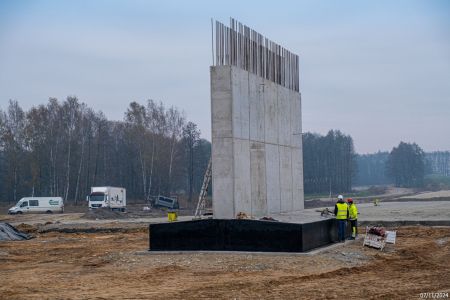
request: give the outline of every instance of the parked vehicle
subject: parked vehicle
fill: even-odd
[[[11,214],[34,213],[64,213],[64,203],[62,197],[24,197],[18,201],[16,205],[9,209],[8,213]]]
[[[107,186],[105,187],[91,187],[91,192],[89,196],[87,196],[87,200],[89,204],[89,208],[92,209],[103,207],[111,208],[113,210],[125,211],[126,205],[126,189],[121,187],[111,187]]]
[[[159,195],[159,196],[156,197],[154,204],[155,207],[166,207],[172,209],[177,209],[179,208],[179,204],[177,198],[171,198]]]

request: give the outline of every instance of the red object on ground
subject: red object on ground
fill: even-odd
[[[369,234],[372,234],[384,237],[385,235],[385,231],[384,227],[371,227],[369,230]]]

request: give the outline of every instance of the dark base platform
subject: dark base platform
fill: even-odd
[[[149,224],[149,231],[150,251],[183,251],[194,250],[217,251],[290,252],[305,252],[337,241],[337,223],[335,219],[328,219],[315,222],[302,224],[253,220],[244,220],[206,219],[171,223]],[[346,233],[349,237],[349,229]]]

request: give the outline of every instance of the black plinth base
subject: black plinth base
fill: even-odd
[[[190,251],[194,250],[217,251],[289,252],[305,252],[318,247],[324,246],[337,241],[337,223],[335,219],[328,219],[315,222],[302,224],[253,220],[247,220],[205,219],[180,222],[153,224],[149,224],[150,246],[150,251]]]

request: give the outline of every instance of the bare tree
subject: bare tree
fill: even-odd
[[[184,192],[190,190],[191,198],[197,187],[204,163],[203,157],[208,155],[208,142],[198,143],[200,133],[192,121],[188,126],[182,113],[174,107],[166,108],[163,103],[150,100],[143,105],[136,102],[131,103],[126,111],[124,121],[108,121],[102,112],[94,112],[75,97],[70,97],[61,102],[51,97],[46,104],[33,107],[25,113],[16,101],[11,101],[7,111],[0,113],[0,200],[17,201],[19,197],[31,195],[44,196],[61,196],[77,204],[82,194],[88,192],[90,185],[117,185],[126,187],[129,199],[149,199],[150,195],[157,193],[167,194]]]
[[[51,182],[50,193],[52,196],[59,195],[59,187],[58,183],[59,181],[58,174],[59,168],[57,168],[57,164],[59,156],[59,147],[62,134],[61,133],[61,108],[56,98],[50,98],[47,105],[47,109],[49,114],[48,127],[47,134],[48,132],[47,142],[50,146],[50,164]]]
[[[72,152],[71,153],[72,147],[72,140],[76,127],[77,118],[79,113],[79,105],[77,97],[68,97],[66,101],[63,105],[63,124],[65,125],[65,129],[67,133],[67,150],[66,179],[64,197],[65,200],[68,200],[70,184],[70,177],[71,167],[70,169],[71,164],[70,164]]]
[[[189,202],[192,202],[193,195],[194,179],[194,150],[199,140],[200,136],[200,131],[197,127],[197,125],[192,122],[188,122],[183,129],[183,137],[185,145],[188,158],[188,162],[187,166],[188,174],[189,198]]]
[[[24,149],[24,137],[25,115],[17,101],[10,100],[9,103],[7,116],[5,120],[5,128],[3,137],[5,145],[5,150],[9,164],[9,169],[13,183],[12,187],[12,198],[15,203],[17,200],[17,194],[19,175],[20,160]]]
[[[179,141],[181,139],[182,135],[183,128],[185,124],[185,118],[182,113],[180,113],[177,109],[171,106],[166,113],[166,118],[168,126],[168,135],[170,139],[169,150],[169,157],[168,190],[170,194],[172,191],[172,187],[173,165],[177,148],[176,145]]]
[[[29,112],[26,115],[25,138],[30,161],[32,190],[31,195],[34,196],[37,188],[38,195],[44,190],[48,188],[43,186],[43,175],[46,164],[45,165],[46,157],[46,151],[48,151],[47,136],[47,128],[49,121],[49,116],[47,108],[43,105],[31,108]]]
[[[74,198],[75,200],[75,204],[79,203],[78,202],[78,197],[80,181],[84,159],[85,145],[87,137],[89,124],[88,126],[87,112],[86,114],[87,109],[85,105],[81,103],[80,110],[80,122],[79,139],[81,146],[81,150],[77,175],[75,190],[75,194]],[[92,111],[90,115],[94,114],[92,113]]]
[[[144,158],[145,144],[145,132],[147,125],[148,119],[147,119],[145,107],[141,105],[136,102],[132,102],[126,112],[125,118],[130,127],[130,134],[132,134],[134,138],[134,141],[137,145],[138,154],[140,165],[141,170],[143,195],[146,200],[148,198],[147,191],[146,162]]]

